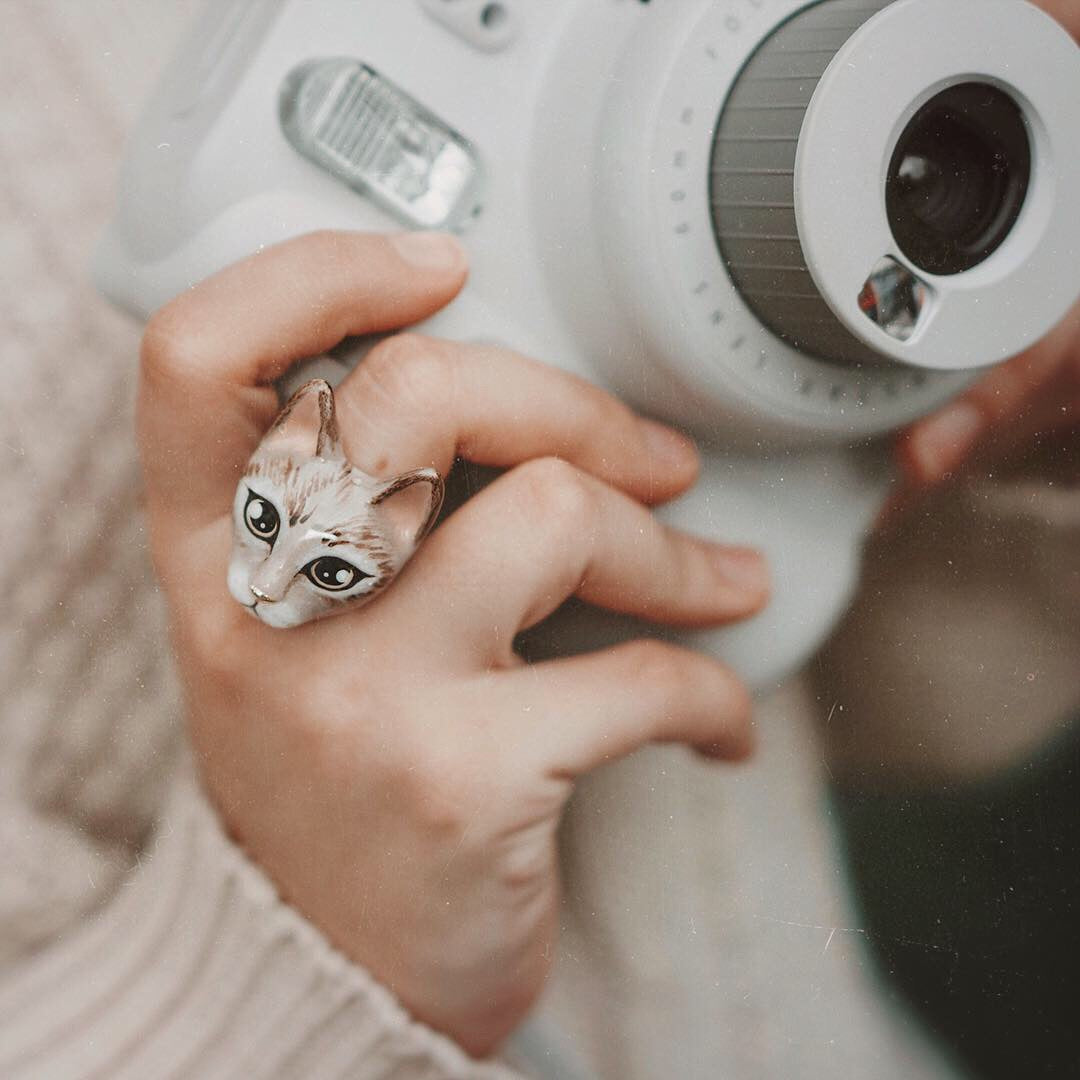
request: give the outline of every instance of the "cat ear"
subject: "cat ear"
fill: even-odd
[[[333,390],[325,380],[314,379],[301,386],[288,401],[263,439],[261,448],[277,452],[298,454],[306,457],[339,458],[342,454],[336,420]]]
[[[437,470],[426,468],[411,471],[383,483],[370,500],[371,507],[378,507],[380,518],[389,533],[398,552],[407,555],[424,537],[434,524],[443,501],[444,483]]]

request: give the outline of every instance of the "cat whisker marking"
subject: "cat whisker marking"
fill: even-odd
[[[234,546],[228,574],[230,593],[257,618],[274,627],[294,626],[365,602],[390,584],[433,523],[442,500],[443,480],[433,468],[418,469],[387,479],[378,479],[353,466],[341,453],[335,421],[333,394],[328,385],[316,379],[296,392],[249,460],[244,477],[258,477],[258,494],[241,482],[234,503]],[[424,507],[417,499],[399,495],[421,482],[431,490]]]

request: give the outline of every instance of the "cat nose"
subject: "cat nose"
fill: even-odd
[[[251,594],[255,597],[258,602],[271,603],[275,603],[276,599],[267,594],[257,586],[252,583],[249,587]]]

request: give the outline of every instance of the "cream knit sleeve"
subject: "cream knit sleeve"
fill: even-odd
[[[475,1063],[444,1038],[411,1021],[386,990],[328,946],[318,932],[279,900],[271,884],[228,838],[177,760],[182,734],[162,609],[148,566],[131,416],[139,329],[107,308],[86,280],[90,254],[112,205],[121,144],[168,54],[204,0],[149,4],[136,0],[39,1],[4,5],[0,49],[3,250],[0,265],[8,275],[0,295],[0,433],[0,503],[5,507],[0,586],[0,1078],[46,1080],[289,1077],[429,1078],[510,1076],[505,1069]]]
[[[192,781],[176,782],[150,846],[107,904],[73,932],[4,974],[0,982],[0,1075],[9,1080],[73,1080],[139,1078],[324,1078],[509,1080],[517,1074],[498,1064],[475,1062],[447,1039],[410,1019],[388,991],[330,947],[317,931],[278,898],[271,883],[223,833],[214,814]]]

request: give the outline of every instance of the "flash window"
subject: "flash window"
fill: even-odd
[[[348,57],[305,61],[288,74],[280,91],[279,110],[282,130],[296,151],[413,228],[451,228],[473,213],[480,185],[480,168],[477,154],[470,143],[419,102],[367,65]]]

